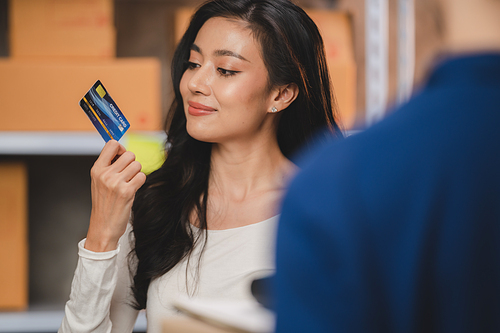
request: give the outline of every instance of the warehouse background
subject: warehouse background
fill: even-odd
[[[27,256],[19,258],[26,260],[26,280],[20,279],[18,283],[26,285],[26,292],[20,296],[21,301],[12,306],[0,304],[1,310],[9,311],[13,310],[62,309],[69,295],[70,285],[77,258],[77,242],[85,237],[90,213],[90,182],[89,171],[98,154],[76,154],[36,152],[22,153],[0,152],[0,165],[19,166],[19,186],[27,185],[18,193],[21,198],[21,209],[25,209],[27,236],[26,240]],[[196,7],[201,1],[187,0],[74,0],[82,6],[109,3],[112,47],[107,54],[100,55],[113,63],[117,61],[122,65],[128,58],[131,62],[122,66],[146,66],[149,76],[144,78],[152,88],[145,90],[154,92],[149,96],[151,109],[137,115],[137,127],[144,126],[145,131],[161,131],[161,123],[172,99],[169,68],[176,41],[176,14],[181,7]],[[340,13],[348,18],[349,40],[343,45],[353,50],[347,55],[352,58],[352,89],[345,94],[352,94],[353,117],[349,129],[363,124],[365,106],[365,60],[364,33],[365,29],[364,0],[340,0],[336,1],[318,0],[303,0],[295,2],[306,9]],[[439,26],[439,9],[432,6],[430,0],[418,0],[416,4],[416,53],[415,82],[416,90],[425,77],[432,57],[438,50],[441,32]],[[24,58],[15,54],[12,49],[11,12],[12,6],[33,1],[29,0],[0,0],[0,69],[12,65],[3,63],[14,57]],[[396,72],[397,0],[390,0],[389,81],[389,102],[394,101],[397,85]],[[23,127],[28,122],[18,122],[19,128],[1,128],[12,120],[12,110],[4,108],[0,102],[0,134],[21,131],[34,131]],[[59,57],[46,55],[31,61],[49,61],[52,67],[67,62],[69,57],[83,64],[74,66],[76,72],[86,61],[70,55]],[[23,82],[27,87],[36,80],[36,71],[29,68]],[[83,126],[91,127],[75,101],[75,117],[81,117]],[[129,84],[122,83],[123,89],[138,89],[142,82],[133,82]],[[33,0],[36,2],[48,2],[52,5],[60,5],[62,0]],[[0,85],[9,86],[11,82],[0,74]],[[111,89],[115,98],[121,94],[127,98],[120,88]],[[66,87],[53,87],[54,91],[63,95]],[[27,111],[36,116],[39,109],[36,105]],[[13,178],[4,172],[0,177],[0,181]],[[42,128],[42,130],[51,133],[62,129]],[[0,195],[11,197],[13,192],[9,191]],[[121,71],[118,67],[115,72],[110,71],[109,77]],[[127,115],[135,111],[131,109],[122,111]],[[12,223],[4,219],[0,224],[6,225]],[[0,211],[0,216],[10,216],[4,212]],[[71,112],[67,110],[56,110],[56,112]],[[46,126],[59,126],[54,122]],[[82,131],[81,127],[69,130]],[[39,122],[33,126],[45,126]]]

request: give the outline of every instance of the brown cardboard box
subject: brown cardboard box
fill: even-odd
[[[155,131],[161,129],[160,65],[159,59],[154,58],[122,58],[108,61],[40,61],[0,60],[0,131],[62,131],[95,130],[92,124],[78,104],[80,100],[98,78],[104,85],[131,124],[130,130],[150,130]]]
[[[21,163],[0,163],[0,310],[23,310],[27,308],[28,302],[28,247],[27,224],[27,173],[25,165]]]
[[[175,26],[174,28],[175,42],[178,43],[187,29],[192,15],[194,14],[195,8],[191,7],[181,7],[175,10]]]
[[[116,35],[114,25],[113,0],[10,0],[9,6],[10,10],[9,24],[10,42],[10,52],[12,57],[71,57],[84,58],[88,57],[100,59],[114,57],[116,45]]]
[[[341,120],[344,128],[348,129],[352,128],[355,122],[356,114],[356,65],[354,55],[354,49],[351,23],[348,13],[328,10],[307,10],[307,13],[316,24],[322,35],[324,42],[327,61]],[[192,7],[183,7],[176,10],[175,27],[175,38],[178,43],[189,23],[189,20],[194,11]]]
[[[343,12],[323,10],[307,10],[307,13],[316,24],[323,38],[327,62],[342,123],[346,129],[350,129],[354,124],[356,116],[356,67],[354,55],[354,49],[351,22],[348,14]]]

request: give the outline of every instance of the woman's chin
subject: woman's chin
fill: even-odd
[[[217,142],[217,137],[216,135],[212,135],[206,130],[197,130],[189,129],[189,127],[188,126],[187,131],[190,136],[196,140],[204,142],[211,143]]]

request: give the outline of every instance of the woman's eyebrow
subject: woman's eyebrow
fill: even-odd
[[[217,56],[229,56],[237,58],[244,61],[251,62],[239,54],[235,52],[228,50],[224,50],[224,49],[222,50],[218,50],[214,51],[214,55]]]
[[[201,50],[197,45],[193,43],[190,48],[192,50],[198,53],[202,54]]]
[[[215,50],[214,52],[214,56],[229,56],[237,58],[244,61],[250,62],[250,61],[241,55],[233,51],[222,49],[218,50]],[[190,48],[191,50],[203,55],[202,51],[201,51],[200,47],[193,43]]]

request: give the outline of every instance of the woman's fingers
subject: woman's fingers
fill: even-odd
[[[124,181],[128,182],[133,178],[141,171],[142,167],[140,163],[139,162],[134,160],[135,161],[131,161],[121,172],[121,176],[122,175]]]
[[[142,172],[139,172],[129,181],[129,185],[133,186],[136,190],[134,191],[136,191],[145,183],[146,179],[146,175]]]
[[[132,163],[135,161],[135,154],[129,151],[126,151],[123,153],[116,159],[111,166],[114,172],[120,173]]]
[[[126,149],[119,143],[115,140],[111,140],[107,142],[102,150],[100,155],[95,164],[95,165],[103,167],[111,165],[113,161],[116,157],[121,155],[125,153]]]
[[[135,154],[131,152],[126,150],[121,144],[114,140],[111,140],[106,143],[99,157],[94,165],[98,168],[105,168],[109,167],[111,173],[116,174],[121,173],[132,164],[133,165],[132,169],[136,170],[139,166],[139,169],[135,173],[139,172],[141,168],[140,165],[134,165],[139,162],[135,162]],[[127,172],[125,181],[129,181],[133,175],[129,175]]]
[[[145,174],[141,172],[141,164],[135,160],[135,155],[131,152],[127,152],[124,147],[117,142],[109,141],[105,146],[94,166],[91,171],[92,181],[92,209],[89,230],[87,236],[86,248],[95,251],[106,251],[115,248],[119,238],[123,234],[130,216],[130,211],[136,191],[143,185],[146,179]]]
[[[130,193],[130,198],[132,198],[137,190],[145,181],[145,176],[141,171],[142,165],[137,161],[135,161],[135,154],[129,151],[126,151],[124,147],[116,141],[110,140],[105,145],[100,155],[91,171],[92,176],[96,190],[102,190],[107,189],[112,194],[114,192],[122,197],[125,193]],[[128,183],[134,180],[132,184]]]

